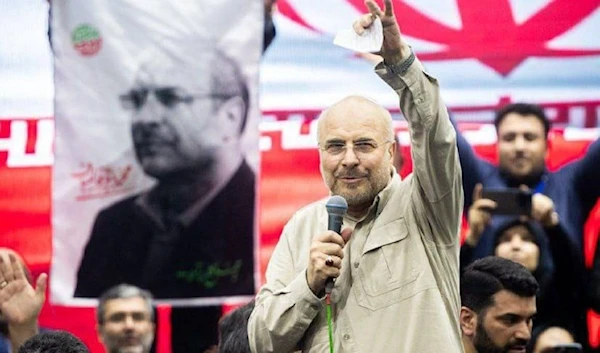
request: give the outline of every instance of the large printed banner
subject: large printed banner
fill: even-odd
[[[129,283],[149,289],[158,300],[167,300],[174,305],[214,305],[232,297],[253,296],[258,283],[255,250],[258,154],[258,112],[257,99],[258,65],[262,50],[263,5],[260,0],[152,1],[115,0],[60,1],[52,1],[52,39],[55,61],[55,112],[56,130],[52,196],[53,249],[51,299],[56,304],[88,305],[105,290],[120,283]]]

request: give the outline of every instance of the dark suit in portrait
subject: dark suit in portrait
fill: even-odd
[[[161,222],[148,212],[141,201],[146,196],[151,196],[152,192],[131,197],[112,205],[100,212],[97,218],[78,273],[75,296],[95,298],[107,288],[120,283],[128,283],[150,290],[156,298],[177,298],[210,297],[254,294],[254,278],[253,243],[254,213],[248,211],[254,209],[255,174],[247,164],[243,163],[230,181],[204,209],[192,219],[177,219],[172,222]]]

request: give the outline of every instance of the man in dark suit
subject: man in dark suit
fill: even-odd
[[[253,251],[255,184],[255,172],[246,164],[241,138],[246,125],[249,103],[248,88],[237,64],[214,48],[206,48],[191,55],[163,52],[153,56],[139,69],[132,89],[120,97],[123,106],[132,111],[132,136],[137,159],[145,173],[156,180],[156,184],[149,190],[111,205],[98,214],[77,275],[75,297],[96,297],[109,287],[125,282],[150,290],[156,298],[181,298],[212,297],[254,294],[254,260]]]

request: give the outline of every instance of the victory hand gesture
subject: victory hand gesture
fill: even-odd
[[[394,14],[391,0],[384,0],[385,9],[383,11],[374,0],[366,0],[365,3],[370,10],[370,14],[365,14],[358,20],[354,22],[353,27],[357,34],[361,35],[370,26],[378,16],[381,20],[383,29],[383,42],[381,50],[377,54],[382,56],[386,65],[393,65],[398,64],[410,56],[410,48],[403,38]]]

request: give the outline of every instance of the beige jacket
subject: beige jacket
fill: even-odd
[[[418,59],[402,77],[392,74],[381,64],[376,71],[399,95],[401,108],[409,122],[411,136],[414,173],[402,181],[396,173],[386,188],[378,195],[366,217],[357,223],[351,238],[346,245],[341,274],[332,293],[334,329],[334,353],[361,352],[451,353],[463,351],[458,316],[460,307],[458,254],[459,250],[458,237],[463,201],[460,166],[458,159],[455,133],[440,97],[437,81],[423,71]],[[299,210],[286,225],[268,266],[265,285],[260,291],[248,325],[249,342],[253,352],[291,352],[298,349],[304,352],[329,352],[325,302],[313,294],[307,284],[306,271],[312,238],[327,229],[326,199]]]

